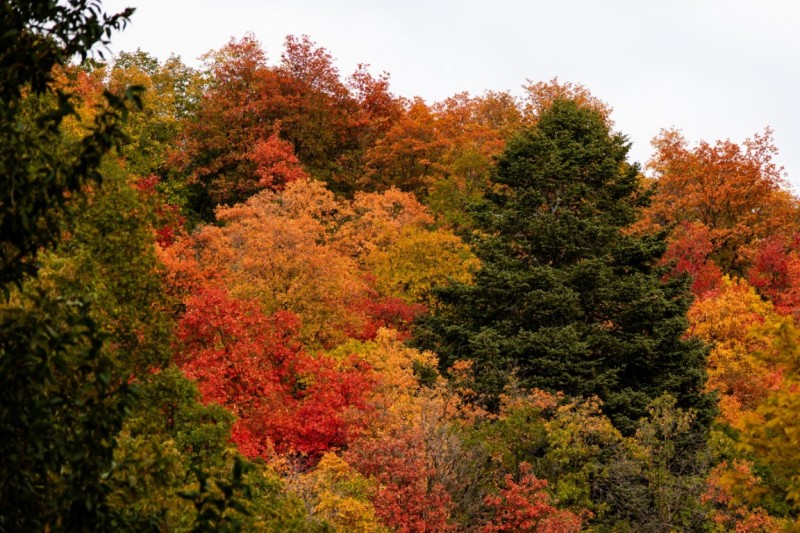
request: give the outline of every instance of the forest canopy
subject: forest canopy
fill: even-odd
[[[103,49],[129,22],[133,9],[109,15],[97,0],[6,3],[0,10],[0,171],[0,456],[0,531],[533,531],[781,531],[800,525],[798,348],[800,303],[800,216],[797,199],[786,184],[769,128],[744,141],[689,141],[676,129],[661,131],[645,169],[629,159],[630,142],[614,128],[611,107],[578,83],[529,80],[521,97],[507,92],[459,93],[439,102],[395,95],[389,74],[373,74],[366,66],[342,75],[331,53],[307,36],[289,36],[274,62],[251,33],[208,52],[201,68],[188,67],[177,55],[162,61],[141,50],[109,55]]]

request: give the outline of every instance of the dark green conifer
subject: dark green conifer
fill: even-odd
[[[664,280],[658,261],[664,250],[663,238],[631,236],[622,231],[635,220],[635,211],[640,198],[637,167],[625,161],[630,146],[623,135],[611,133],[603,115],[568,100],[558,100],[542,114],[537,124],[510,141],[497,163],[490,190],[475,211],[478,228],[474,236],[475,251],[483,263],[472,285],[458,284],[439,290],[440,307],[417,328],[418,343],[439,353],[445,367],[457,359],[473,359],[481,392],[496,396],[514,371],[524,385],[580,396],[598,395],[604,402],[606,412],[621,431],[631,434],[649,402],[667,392],[680,399],[679,406],[696,408],[704,425],[713,418],[713,398],[704,393],[706,348],[697,340],[686,338],[686,311],[692,300],[683,280]]]

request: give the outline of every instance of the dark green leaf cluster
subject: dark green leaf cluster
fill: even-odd
[[[221,494],[217,494],[211,489],[209,476],[201,470],[197,472],[199,488],[181,492],[180,496],[193,502],[197,512],[197,517],[190,533],[223,532],[234,532],[242,530],[242,524],[237,514],[230,515],[225,513],[229,508],[236,511],[241,515],[248,516],[252,514],[244,502],[252,498],[250,486],[243,481],[244,471],[248,468],[248,464],[237,457],[229,479],[223,480],[215,480],[215,485]],[[236,497],[240,492],[242,499]]]
[[[5,305],[0,313],[0,451],[4,459],[0,464],[0,531],[42,530],[46,525],[64,529],[111,529],[115,518],[106,505],[107,489],[104,479],[112,468],[114,437],[121,427],[129,406],[134,399],[132,386],[112,380],[113,370],[108,359],[100,355],[103,339],[89,314],[87,306],[78,300],[53,299],[40,292],[24,297],[20,305]]]
[[[69,0],[65,2],[50,0],[32,2],[24,0],[12,0],[3,3],[0,9],[0,69],[4,74],[0,82],[0,103],[5,111],[14,107],[28,90],[35,94],[48,93],[54,67],[66,65],[77,55],[83,62],[97,45],[104,46],[108,44],[111,34],[125,27],[134,11],[131,7],[113,15],[104,14],[98,0]],[[97,52],[102,56],[102,49]]]

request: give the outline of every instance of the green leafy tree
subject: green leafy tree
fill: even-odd
[[[705,437],[693,428],[694,413],[676,408],[675,398],[664,396],[656,399],[648,407],[648,416],[640,420],[634,436],[624,437],[600,411],[600,404],[596,398],[580,401],[535,390],[525,396],[512,388],[506,391],[498,418],[477,424],[469,437],[481,443],[489,452],[496,476],[509,471],[519,482],[526,477],[522,465],[530,465],[532,474],[548,482],[547,491],[558,500],[560,506],[588,519],[588,531],[644,531],[653,532],[686,531],[703,531],[709,516],[701,500],[711,456],[697,440]]]
[[[101,182],[99,167],[103,156],[121,141],[120,125],[127,115],[130,103],[139,104],[138,93],[128,90],[124,98],[107,93],[90,129],[78,140],[65,139],[58,130],[63,119],[74,113],[74,102],[70,95],[53,88],[53,68],[66,65],[75,55],[85,60],[90,50],[126,24],[132,10],[111,16],[104,14],[97,2],[74,0],[67,3],[6,1],[0,9],[0,177],[0,287],[6,299],[0,305],[0,456],[4,457],[0,467],[0,531],[60,530],[109,530],[121,525],[107,504],[108,487],[104,480],[112,465],[114,437],[119,430],[132,397],[128,382],[114,379],[112,361],[102,353],[105,336],[92,314],[86,299],[54,294],[35,284],[42,250],[53,245],[60,237],[67,203],[87,185]]]
[[[162,289],[154,247],[154,229],[158,223],[156,198],[152,193],[136,189],[123,169],[113,162],[103,163],[103,184],[75,197],[65,209],[65,238],[50,250],[41,253],[37,284],[52,294],[73,298],[92,298],[91,314],[101,331],[108,336],[109,342],[104,343],[103,353],[111,358],[115,371],[119,376],[144,378],[149,370],[165,366],[171,357],[172,323],[170,304]]]
[[[764,506],[777,514],[782,514],[792,521],[791,532],[800,529],[800,423],[797,416],[800,408],[800,331],[791,318],[776,323],[765,324],[757,334],[770,336],[773,340],[772,346],[756,355],[771,363],[780,365],[783,370],[783,378],[777,388],[769,392],[754,412],[748,413],[742,419],[742,431],[737,448],[755,462],[755,471],[764,483],[753,483],[748,477],[748,472],[733,469],[726,474],[735,494],[742,494],[747,502]]]
[[[695,430],[695,411],[677,408],[675,398],[665,395],[654,400],[647,408],[648,416],[640,420],[634,436],[627,441],[627,446],[617,448],[605,467],[603,475],[595,479],[592,489],[594,494],[602,495],[606,516],[597,522],[608,524],[611,531],[644,531],[648,532],[705,531],[711,526],[709,510],[702,497],[706,487],[706,478],[711,465],[711,455],[705,445],[705,435]]]
[[[632,434],[648,403],[666,392],[681,398],[681,407],[697,408],[700,427],[713,419],[713,398],[704,393],[706,349],[699,341],[685,338],[686,312],[691,300],[683,279],[662,281],[662,272],[656,264],[664,249],[663,240],[630,236],[621,230],[633,222],[638,201],[638,168],[626,162],[629,146],[623,135],[611,133],[601,112],[558,98],[540,116],[536,124],[511,140],[498,160],[492,185],[474,212],[477,226],[473,245],[482,265],[471,285],[456,283],[439,291],[440,307],[417,328],[418,343],[439,353],[445,368],[458,358],[473,359],[481,392],[497,395],[513,372],[517,372],[523,386],[562,391],[571,395],[600,397],[611,420],[624,434]]]
[[[54,67],[66,65],[76,54],[85,59],[95,44],[107,44],[104,38],[125,25],[133,10],[110,16],[101,13],[95,2],[76,0],[63,5],[52,2],[7,1],[2,7],[0,46],[0,70],[3,74],[0,84],[0,170],[5,185],[0,190],[0,282],[6,288],[9,282],[19,282],[24,274],[35,272],[35,262],[31,260],[40,248],[52,243],[57,236],[59,211],[69,198],[69,193],[79,191],[87,182],[100,182],[99,165],[104,154],[121,141],[120,123],[129,114],[123,98],[105,93],[106,106],[97,113],[89,133],[67,152],[53,148],[59,144],[59,127],[63,119],[74,114],[74,104],[69,94],[52,88]],[[124,94],[126,99],[139,103],[139,92],[132,88]]]
[[[125,87],[134,85],[144,87],[143,110],[131,116],[123,131],[127,138],[122,154],[129,169],[136,175],[145,176],[154,173],[165,175],[167,171],[167,152],[174,146],[181,127],[181,120],[193,113],[202,91],[203,81],[200,73],[182,63],[181,58],[172,55],[163,64],[150,55],[138,49],[132,53],[121,52],[111,68],[107,68],[108,74],[107,86],[114,92],[124,91]]]

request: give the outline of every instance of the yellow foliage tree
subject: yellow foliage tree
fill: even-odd
[[[720,289],[695,302],[688,314],[690,325],[689,332],[710,344],[712,349],[708,359],[709,377],[707,387],[720,393],[721,416],[726,422],[736,425],[743,412],[752,411],[764,398],[770,389],[775,387],[779,375],[774,365],[759,359],[755,354],[766,349],[773,340],[764,334],[764,325],[775,324],[779,319],[771,304],[763,300],[747,282],[741,279],[724,276],[721,282]]]
[[[480,264],[468,247],[454,234],[445,230],[425,231],[412,226],[401,233],[392,247],[377,249],[367,256],[366,263],[377,279],[377,288],[384,294],[404,298],[410,302],[432,303],[431,288],[451,282],[468,283],[472,280],[472,272]]]
[[[368,363],[378,377],[378,383],[374,389],[371,401],[375,408],[376,418],[371,425],[371,430],[376,434],[380,434],[402,425],[412,424],[420,417],[422,400],[430,391],[423,386],[415,373],[427,368],[434,376],[438,362],[434,353],[408,347],[399,339],[397,333],[393,330],[381,328],[373,341],[362,342],[351,340],[328,353],[331,356],[340,360],[354,353]],[[440,378],[435,378],[437,383],[441,386]]]
[[[289,488],[296,492],[305,502],[310,511],[311,517],[323,520],[334,527],[335,531],[345,533],[377,533],[388,532],[387,528],[379,523],[371,499],[377,489],[376,484],[360,475],[345,460],[333,453],[326,453],[314,469],[306,474],[302,474],[292,481]]]
[[[787,318],[776,323],[765,325],[762,334],[773,339],[772,345],[760,355],[767,361],[781,366],[784,372],[783,379],[778,389],[768,395],[754,411],[743,417],[741,443],[743,451],[753,454],[757,461],[769,467],[781,491],[793,508],[794,530],[800,530],[800,332],[791,319]],[[754,497],[762,496],[766,489],[759,487],[749,494]]]

